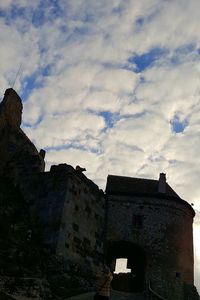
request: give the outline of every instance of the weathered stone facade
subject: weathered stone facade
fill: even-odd
[[[129,267],[136,276],[131,283],[131,289],[136,289],[143,290],[150,284],[155,291],[163,297],[167,299],[184,299],[184,284],[193,285],[193,234],[192,228],[194,212],[190,205],[186,202],[178,197],[176,193],[158,192],[159,181],[146,180],[131,178],[127,178],[129,184],[124,191],[123,184],[127,183],[125,177],[121,178],[118,176],[110,176],[114,182],[110,183],[110,178],[108,178],[107,188],[108,208],[107,235],[108,250],[109,254],[108,260],[110,261],[114,258],[122,257],[127,257],[129,261]],[[134,191],[138,181],[142,181],[142,185],[153,185],[152,191]],[[117,249],[121,247],[122,255]],[[122,186],[117,185],[119,180]],[[114,185],[116,179],[117,189]],[[157,190],[153,187],[157,184]],[[130,254],[129,248],[133,249]],[[118,243],[118,247],[114,246]]]
[[[21,123],[22,101],[13,89],[8,89],[0,106],[0,223],[0,296],[4,299],[44,299],[65,300],[68,296],[94,289],[95,275],[104,262],[111,265],[119,257],[128,257],[128,267],[133,271],[128,275],[122,275],[121,279],[116,277],[113,282],[113,287],[134,293],[140,293],[144,299],[154,299],[156,293],[162,295],[163,299],[192,300],[199,299],[193,284],[193,245],[192,228],[194,213],[192,207],[175,193],[165,181],[165,177],[162,173],[160,180],[149,180],[115,176],[109,176],[105,194],[90,180],[83,173],[80,167],[74,168],[66,163],[51,167],[50,172],[44,172],[44,163],[45,150],[38,152],[36,148],[20,128]]]

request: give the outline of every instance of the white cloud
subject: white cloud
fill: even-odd
[[[25,131],[39,148],[51,148],[46,155],[47,164],[64,162],[74,165],[78,164],[88,168],[87,175],[104,188],[107,173],[153,178],[157,178],[160,172],[166,172],[169,184],[185,199],[195,203],[196,207],[200,206],[199,169],[199,135],[200,87],[199,20],[200,2],[196,0],[163,1],[159,0],[126,0],[95,1],[89,0],[63,0],[56,2],[60,7],[60,13],[53,19],[53,7],[47,7],[41,25],[37,26],[31,22],[33,14],[38,9],[39,1],[18,0],[15,4],[26,9],[20,17],[11,18],[10,8],[14,1],[2,1],[0,5],[7,17],[0,17],[0,52],[1,58],[0,65],[1,73],[0,77],[1,95],[14,80],[20,65],[23,65],[23,74],[18,78],[15,87],[25,97],[23,121]],[[136,74],[134,70],[136,65],[129,60],[135,54],[142,55],[155,48],[166,49],[153,63]],[[172,130],[171,120],[176,116],[182,121],[187,120],[187,125],[183,133],[175,134]],[[108,112],[107,118],[113,119],[111,124],[98,114],[101,112]],[[196,277],[200,276],[196,266]]]
[[[97,154],[79,149],[75,149],[69,148],[70,149],[52,150],[48,151],[47,154],[46,158],[48,163],[47,162],[46,168],[49,169],[51,165],[52,165],[65,162],[71,165],[75,168],[77,164],[78,165],[82,167],[86,168],[86,172],[84,174],[89,178],[94,180],[94,178],[98,178],[97,168],[98,169],[100,165],[100,162],[99,157]],[[102,178],[99,179],[102,180]]]
[[[169,49],[174,49],[183,45],[193,43],[199,43],[199,32],[198,27],[199,21],[198,12],[200,8],[200,3],[196,0],[189,1],[185,0],[184,0],[174,2],[170,1],[159,1],[160,5],[154,7],[154,16],[149,20],[148,18],[139,32],[136,36],[136,50],[142,53],[147,51],[151,48],[157,46],[161,47],[165,47]],[[144,43],[140,43],[141,40]]]
[[[57,147],[65,146],[72,143],[88,148],[96,146],[95,139],[97,139],[99,135],[105,126],[105,123],[103,118],[94,114],[80,111],[76,111],[62,114],[43,116],[43,119],[33,128],[25,128],[26,133],[31,139],[35,140],[37,146],[42,148],[46,148]]]

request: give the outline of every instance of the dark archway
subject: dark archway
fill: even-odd
[[[119,258],[127,258],[128,262],[127,267],[131,269],[131,273],[124,273],[114,274],[112,285],[112,289],[123,291],[136,293],[134,292],[140,292],[144,290],[145,274],[145,267],[146,265],[145,254],[142,248],[135,244],[130,242],[124,241],[117,241],[113,242],[107,242],[107,253],[106,257],[108,266],[111,266],[114,261]]]

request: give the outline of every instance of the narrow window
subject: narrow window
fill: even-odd
[[[179,272],[175,272],[176,279],[177,278],[181,278],[181,273]]]
[[[133,215],[132,222],[133,228],[136,229],[142,229],[143,227],[143,216],[139,215]]]

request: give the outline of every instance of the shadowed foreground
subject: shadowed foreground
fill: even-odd
[[[117,291],[112,291],[111,294],[110,300],[144,300],[144,296],[141,294],[134,294],[134,295],[130,293],[126,293]],[[84,294],[73,297],[68,298],[68,300],[93,300],[93,297],[94,293],[88,293]]]

